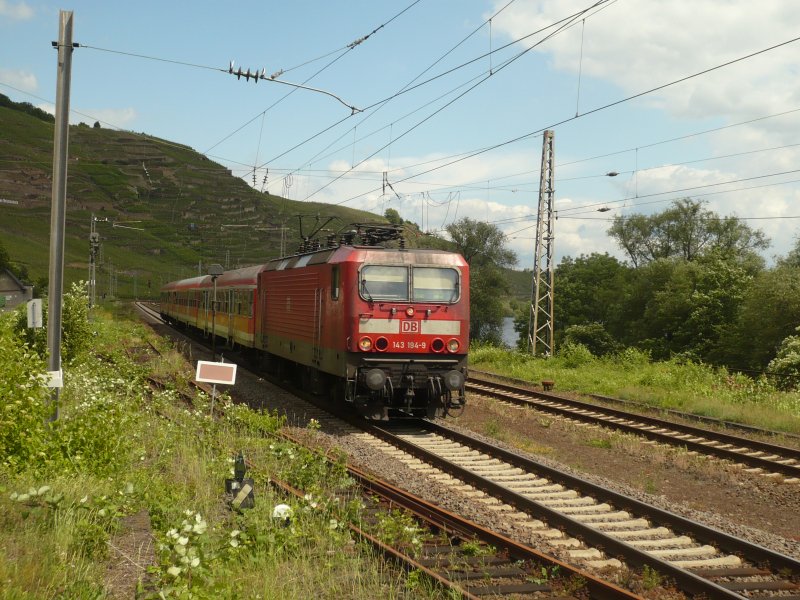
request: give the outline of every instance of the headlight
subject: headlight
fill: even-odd
[[[359,346],[360,350],[366,352],[372,350],[372,340],[368,337],[362,337],[359,341]]]
[[[456,339],[450,339],[447,344],[447,348],[449,352],[454,353],[458,351],[460,347],[460,342]]]

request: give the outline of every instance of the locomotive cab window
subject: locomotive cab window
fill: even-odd
[[[361,297],[367,300],[376,300],[409,301],[409,274],[408,267],[402,266],[368,265],[361,268],[359,290]]]
[[[458,271],[452,268],[426,267],[413,267],[413,279],[412,300],[419,302],[440,302],[447,303],[457,301],[460,294]]]

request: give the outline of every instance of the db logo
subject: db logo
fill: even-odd
[[[401,321],[401,333],[419,333],[419,321]]]

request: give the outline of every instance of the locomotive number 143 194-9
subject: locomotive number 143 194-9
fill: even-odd
[[[403,340],[394,340],[390,343],[393,350],[401,350],[405,349],[412,350],[424,350],[428,347],[425,341]]]

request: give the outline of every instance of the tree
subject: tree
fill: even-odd
[[[775,358],[769,363],[768,368],[770,374],[770,378],[774,380],[777,388],[784,390],[794,390],[800,388],[800,335],[792,335],[786,338],[782,341]],[[795,331],[800,334],[800,326]]]
[[[390,223],[398,225],[402,225],[404,221],[397,210],[393,208],[387,208],[384,213],[384,216]]]
[[[456,247],[470,266],[470,338],[499,344],[501,340],[502,319],[504,315],[503,306],[500,298],[503,293],[507,293],[508,285],[499,267],[509,267],[517,263],[517,258],[514,252],[507,248],[505,235],[495,225],[464,218],[445,227]]]
[[[696,360],[709,360],[717,352],[719,341],[729,323],[735,320],[745,291],[749,286],[751,279],[744,268],[736,262],[725,258],[721,251],[705,255],[694,262],[674,262],[669,277],[660,288],[655,290],[646,306],[639,330],[645,339],[640,344],[651,350],[655,358],[668,358],[673,354],[682,354]]]
[[[617,337],[625,333],[628,324],[622,314],[623,301],[627,296],[633,270],[608,254],[593,253],[587,256],[582,255],[577,258],[564,257],[555,270],[555,294],[556,298],[554,316],[557,336],[561,335],[567,327],[592,323],[601,323],[608,332]],[[527,315],[525,320],[527,328]]]
[[[2,242],[0,240],[0,271],[5,269],[9,269],[11,265],[10,260],[10,256],[8,252]]]
[[[490,264],[501,267],[511,267],[517,263],[516,254],[511,250],[506,248],[506,235],[495,225],[484,222],[475,221],[465,216],[460,220],[449,225],[445,228],[462,255],[471,266],[480,266]]]
[[[749,258],[758,250],[767,248],[770,242],[761,231],[752,229],[735,217],[720,217],[712,211],[703,208],[705,202],[685,198],[674,201],[671,207],[664,211],[649,216],[637,214],[626,217],[616,216],[608,233],[627,254],[635,268],[659,259],[676,258],[692,261],[707,252],[714,250],[722,251],[726,254],[744,259]]]
[[[740,308],[733,323],[724,330],[719,346],[719,360],[733,367],[748,369],[763,369],[775,355],[782,341],[793,334],[800,320],[800,268],[782,264],[776,267],[758,274],[749,286],[742,290],[743,296]]]

